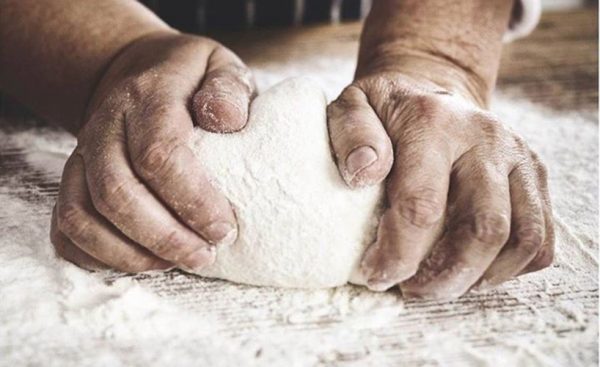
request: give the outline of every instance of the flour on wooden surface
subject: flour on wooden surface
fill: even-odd
[[[374,293],[353,285],[326,290],[305,290],[244,286],[178,272],[125,276],[113,273],[90,274],[54,257],[48,239],[50,211],[55,198],[61,166],[74,146],[74,138],[51,129],[0,130],[0,366],[40,365],[47,366],[156,366],[163,365],[196,366],[348,365],[363,366],[407,365],[442,366],[586,366],[598,364],[598,226],[598,116],[550,112],[531,104],[500,96],[493,103],[493,110],[528,141],[548,165],[558,238],[556,263],[549,269],[514,280],[492,291],[469,294],[453,302],[403,301],[396,292]],[[297,69],[284,74],[308,74],[323,82],[329,100],[349,81],[353,63],[329,60],[310,69]],[[258,84],[263,87],[283,79],[284,70],[258,70]]]

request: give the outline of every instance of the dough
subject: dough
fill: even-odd
[[[382,186],[353,190],[348,188],[339,174],[331,152],[326,121],[326,98],[318,85],[306,78],[287,79],[263,93],[252,103],[248,125],[243,131],[233,134],[216,134],[197,129],[193,138],[193,149],[214,179],[214,184],[222,190],[231,202],[238,220],[239,232],[237,241],[232,245],[218,247],[216,264],[199,271],[200,275],[228,280],[239,283],[282,287],[319,288],[339,286],[349,282],[364,284],[357,270],[364,250],[374,240],[381,204]]]

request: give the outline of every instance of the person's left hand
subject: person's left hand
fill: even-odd
[[[554,235],[545,167],[522,139],[506,127],[491,114],[430,81],[398,72],[378,71],[359,76],[328,108],[328,119],[331,142],[340,171],[347,184],[353,187],[376,184],[386,179],[386,207],[380,222],[376,242],[367,249],[361,267],[371,290],[385,290],[398,284],[405,296],[433,298],[452,298],[460,296],[475,285],[487,286],[499,284],[518,275],[546,267],[552,262]]]

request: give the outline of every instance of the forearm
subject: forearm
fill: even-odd
[[[494,86],[498,69],[502,44],[502,36],[506,30],[514,0],[467,0],[463,1],[443,0],[376,0],[363,29],[356,77],[360,77],[374,72],[395,71],[430,80],[451,91],[462,95],[480,105],[486,105]]]
[[[156,31],[168,31],[169,27],[148,10],[134,0],[55,0],[51,1],[29,0],[0,0],[0,89],[31,108],[36,114],[73,132],[77,131],[84,115],[86,106],[95,86],[109,63],[121,50],[134,40]]]

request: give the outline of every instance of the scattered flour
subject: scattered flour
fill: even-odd
[[[376,294],[351,285],[325,290],[304,290],[246,286],[174,272],[133,277],[110,273],[90,274],[54,257],[48,240],[49,218],[55,192],[34,182],[58,182],[61,167],[74,145],[73,137],[44,127],[12,131],[0,129],[0,366],[193,366],[202,365],[375,366],[396,365],[451,366],[586,366],[598,364],[598,225],[598,137],[597,114],[556,113],[498,95],[492,109],[527,140],[549,166],[551,191],[557,223],[558,239],[557,258],[552,268],[509,282],[495,290],[480,294],[471,294],[453,302],[403,301],[395,292]],[[307,74],[323,82],[329,100],[350,79],[354,63],[339,61],[294,71],[290,74]],[[264,87],[280,80],[284,70],[262,70],[257,72],[258,84]]]

